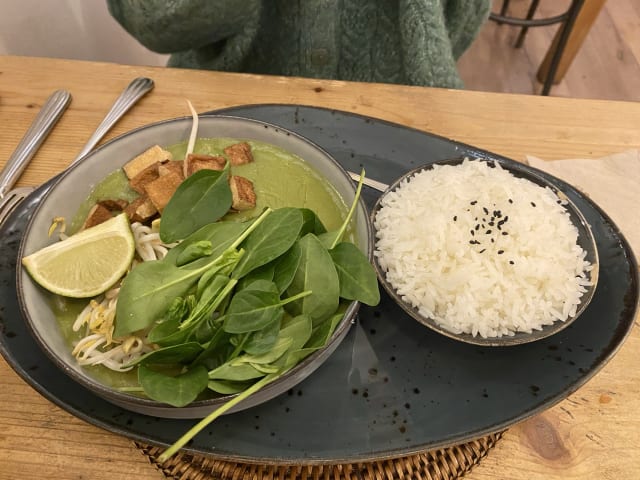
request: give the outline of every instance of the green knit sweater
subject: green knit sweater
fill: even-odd
[[[456,61],[472,42],[488,15],[491,0],[107,0],[110,12],[124,28],[150,50],[171,55],[168,66],[306,77],[459,88],[463,86],[457,72]]]

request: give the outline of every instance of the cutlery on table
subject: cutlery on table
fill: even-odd
[[[94,148],[103,137],[134,104],[154,87],[154,81],[145,77],[140,77],[133,80],[118,97],[105,117],[77,156],[69,165],[67,169],[79,162]],[[33,191],[36,187],[22,187],[12,191],[12,196],[4,195],[0,204],[0,225],[4,220],[11,213],[23,199]],[[5,170],[11,165],[17,164],[18,174],[14,174],[8,179],[9,187],[13,184],[31,157],[26,158],[22,155],[14,160],[10,160]],[[0,194],[4,193],[4,184],[0,183],[1,188]],[[11,170],[16,170],[15,166]]]
[[[9,158],[0,175],[0,225],[27,194],[34,190],[30,187],[12,188],[30,161],[69,105],[71,98],[70,93],[64,90],[56,90],[45,102],[13,153]]]

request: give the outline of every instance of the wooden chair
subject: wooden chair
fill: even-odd
[[[533,18],[541,0],[532,0],[526,15],[524,19],[513,17],[507,14],[510,0],[503,0],[499,15],[491,12],[490,19],[498,23],[518,26],[522,27],[515,44],[514,48],[521,48],[529,27],[539,27],[560,23],[561,25],[546,55],[537,72],[537,78],[543,85],[541,95],[548,95],[553,84],[561,81],[579,49],[590,28],[606,0],[572,0],[568,10],[557,16],[539,19]]]

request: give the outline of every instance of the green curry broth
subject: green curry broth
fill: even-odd
[[[291,207],[308,208],[313,210],[329,232],[338,229],[346,216],[348,207],[333,186],[302,159],[275,146],[260,142],[247,140],[251,147],[254,159],[253,163],[231,167],[231,173],[245,177],[253,182],[256,195],[256,207],[250,210],[226,215],[224,219],[241,221],[254,217],[267,206],[272,208]],[[122,169],[117,169],[95,186],[87,198],[79,207],[71,222],[69,232],[74,233],[80,228],[89,211],[99,200],[114,199],[134,200],[139,194],[129,187],[128,180]],[[51,294],[51,306],[63,334],[70,347],[84,336],[84,327],[77,333],[71,328],[77,317],[86,305],[88,301],[61,297]],[[136,369],[126,372],[116,372],[100,365],[84,367],[87,372],[97,380],[115,388],[138,386]],[[227,138],[208,138],[196,140],[194,152],[212,155],[224,155],[223,149],[242,140]],[[184,158],[188,142],[182,142],[165,148],[177,159]],[[354,228],[350,226],[344,236],[352,242],[356,237]],[[344,312],[349,302],[342,302],[339,311]]]

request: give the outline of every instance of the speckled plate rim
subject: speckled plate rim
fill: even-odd
[[[603,355],[599,355],[594,363],[579,379],[568,386],[558,395],[541,398],[534,407],[523,410],[517,415],[502,421],[492,423],[468,435],[443,438],[440,442],[424,444],[421,448],[371,452],[368,456],[341,456],[329,459],[289,458],[285,461],[276,458],[267,463],[273,465],[295,463],[306,465],[359,462],[389,459],[404,455],[411,455],[435,448],[443,448],[503,430],[552,407],[580,388],[598,373],[619,350],[630,333],[639,304],[638,293],[638,264],[623,234],[607,214],[597,205],[587,199],[604,223],[608,225],[619,240],[618,244],[624,253],[632,287],[632,303],[626,303],[624,325],[620,325]],[[0,353],[20,377],[44,397],[59,407],[91,424],[138,441],[163,446],[167,444],[111,417],[106,418],[93,414],[82,405],[75,405],[69,398],[65,399],[66,392],[52,392],[49,380],[31,372],[28,364],[22,364],[5,335],[0,333]],[[411,132],[452,144],[457,152],[489,159],[505,157],[434,134],[381,119],[344,111],[312,106],[284,104],[255,104],[230,107],[209,113],[248,115],[272,119],[284,113],[295,116],[297,125],[298,110],[340,115],[361,122],[377,124]],[[261,458],[226,455],[221,459],[250,463],[263,463]],[[50,188],[52,180],[35,190],[30,198],[36,199]],[[216,458],[216,453],[188,446],[185,451],[196,454],[203,454]],[[28,213],[27,200],[11,215],[17,218]],[[95,395],[98,402],[104,401]],[[8,248],[8,242],[3,248]]]
[[[454,333],[432,318],[422,315],[417,308],[406,302],[393,286],[386,278],[386,271],[380,264],[378,256],[374,253],[373,264],[376,270],[380,283],[394,301],[410,316],[427,327],[439,333],[455,340],[479,346],[494,347],[505,347],[532,342],[546,338],[560,332],[576,321],[588,306],[594,295],[597,288],[599,269],[599,261],[596,243],[591,228],[581,211],[574,203],[557,185],[535,172],[524,169],[516,162],[497,159],[470,158],[470,160],[498,164],[513,175],[530,181],[540,186],[549,188],[566,202],[565,206],[574,224],[580,233],[579,244],[585,251],[587,255],[585,259],[590,262],[592,269],[589,273],[591,284],[581,299],[575,315],[565,321],[557,321],[530,333],[518,332],[511,336],[493,337],[474,336],[467,333]],[[375,218],[382,207],[382,203],[387,195],[393,192],[408,179],[425,170],[431,170],[434,166],[459,165],[468,157],[463,156],[429,163],[410,170],[390,184],[386,190],[381,193],[370,212],[370,221],[376,238]]]

